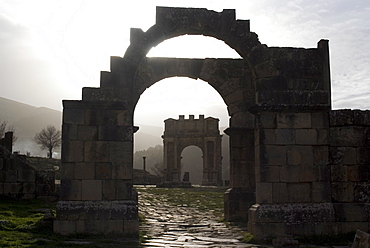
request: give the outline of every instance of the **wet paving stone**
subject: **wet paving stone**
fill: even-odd
[[[172,204],[169,199],[166,199],[166,195],[156,195],[146,188],[143,187],[138,189],[139,193],[139,213],[147,219],[141,226],[141,231],[145,233],[147,238],[142,244],[143,247],[209,247],[252,247],[257,245],[243,243],[239,241],[243,236],[246,231],[234,226],[229,226],[219,221],[220,217],[214,214],[213,211],[202,211],[195,207],[189,206],[185,204],[179,205]]]

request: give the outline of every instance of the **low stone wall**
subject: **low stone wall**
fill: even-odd
[[[13,198],[22,199],[34,199],[57,200],[57,197],[55,193],[55,171],[39,171],[32,167],[27,163],[27,159],[25,155],[19,155],[15,154],[3,153],[2,157],[0,157],[0,195]]]

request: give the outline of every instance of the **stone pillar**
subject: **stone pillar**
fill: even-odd
[[[124,234],[138,234],[138,220],[137,203],[132,199],[133,157],[133,133],[138,129],[132,126],[132,113],[125,102],[99,101],[87,101],[63,101],[64,109],[63,114],[62,141],[62,163],[61,198],[57,205],[57,218],[54,222],[54,231],[61,234],[81,233]]]
[[[224,207],[225,219],[231,221],[247,221],[248,217],[248,210],[255,202],[255,175],[254,168],[255,164],[254,143],[254,130],[247,128],[229,128],[224,131],[230,138],[230,188],[225,192],[224,199]]]
[[[311,235],[330,234],[332,230],[332,223],[334,219],[334,209],[331,200],[331,192],[328,141],[328,111],[302,112],[294,111],[262,111],[257,113],[256,148],[256,204],[250,209],[249,214],[248,230],[256,237],[277,236],[281,234],[304,235]]]

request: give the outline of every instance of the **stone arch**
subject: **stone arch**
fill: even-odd
[[[162,78],[180,76],[202,79],[214,87],[225,101],[231,118],[229,128],[224,132],[230,136],[230,188],[225,195],[225,219],[247,220],[250,232],[258,238],[274,234],[321,234],[336,230],[336,217],[330,193],[331,181],[322,175],[331,175],[328,168],[329,134],[328,114],[331,107],[331,96],[328,40],[320,40],[316,49],[268,47],[259,43],[256,33],[249,31],[249,21],[235,20],[235,10],[225,10],[220,13],[203,9],[157,7],[156,24],[146,32],[139,29],[131,29],[131,44],[123,57],[111,57],[111,67],[109,72],[101,72],[100,88],[83,88],[81,101],[63,101],[62,163],[61,198],[57,207],[57,219],[54,223],[54,231],[64,234],[77,232],[88,233],[138,233],[137,206],[132,193],[133,134],[138,128],[133,126],[133,116],[136,103],[145,89]],[[166,39],[184,34],[201,34],[222,40],[241,55],[242,60],[213,59],[198,60],[145,58],[150,48]],[[322,233],[316,233],[311,226],[319,226]],[[325,222],[330,222],[332,229],[326,231]],[[305,214],[296,213],[295,209],[305,209]],[[300,217],[312,217],[301,221]]]
[[[185,119],[184,115],[180,115],[178,120],[172,119],[172,118],[165,120],[165,128],[163,136],[164,152],[164,166],[166,170],[166,183],[177,184],[181,182],[181,153],[187,146],[194,145],[201,149],[203,153],[203,176],[202,185],[208,185],[219,186],[223,185],[222,180],[222,154],[221,141],[222,137],[220,133],[218,124],[219,120],[212,117],[204,118],[204,115],[200,115],[198,119],[194,119],[194,115],[190,115],[189,119]]]
[[[156,7],[156,24],[144,32],[140,29],[131,29],[130,36],[130,45],[126,51],[124,58],[130,60],[136,67],[146,55],[150,49],[167,39],[187,34],[192,34],[210,36],[223,41],[237,52],[242,58],[246,58],[252,49],[260,45],[257,35],[250,31],[250,27],[249,20],[236,20],[235,10],[224,9],[221,13],[205,9]]]

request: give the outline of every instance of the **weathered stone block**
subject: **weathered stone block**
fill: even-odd
[[[81,180],[74,180],[66,179],[62,179],[61,181],[61,185],[60,196],[61,200],[70,200],[72,201],[77,200],[81,200]]]
[[[96,179],[111,179],[112,177],[112,165],[109,163],[96,163],[95,168]]]
[[[317,145],[317,130],[313,129],[297,129],[296,132],[296,144],[311,145]]]
[[[85,201],[83,202],[84,208],[84,212],[85,214],[83,219],[86,220],[95,220],[104,219],[100,217],[103,216],[104,216],[105,219],[110,219],[110,214],[109,212],[111,208],[111,202],[107,201],[98,201],[92,200],[94,201]]]
[[[3,183],[2,186],[3,184],[3,189],[4,195],[10,195],[11,193],[11,183]]]
[[[311,183],[312,191],[312,201],[315,202],[319,203],[322,202],[331,202],[331,187],[330,182],[313,182]]]
[[[313,154],[313,164],[316,165],[327,165],[329,162],[329,147],[327,146],[312,146]]]
[[[35,188],[35,183],[23,183],[23,193],[28,194],[35,194],[36,186]]]
[[[132,162],[133,157],[133,143],[131,142],[110,142],[109,145],[109,154],[110,162],[130,163]]]
[[[83,125],[84,123],[84,109],[74,109],[64,108],[63,113],[63,124],[70,124]]]
[[[132,220],[124,220],[124,227],[123,227],[125,235],[126,234],[131,234],[138,235],[139,233],[139,221],[134,219],[130,219]]]
[[[330,142],[332,146],[340,146],[344,147],[345,146],[351,147],[366,146],[365,132],[366,128],[365,127],[355,126],[343,126],[339,127],[331,127],[330,130]]]
[[[74,167],[74,179],[95,179],[95,163],[76,163]]]
[[[110,234],[122,234],[124,229],[124,220],[104,220],[106,221],[102,221],[102,227],[105,233],[109,235]]]
[[[329,116],[327,112],[317,112],[315,113],[311,113],[311,122],[312,128],[317,129],[328,129],[329,127]]]
[[[332,182],[332,196],[333,202],[353,202],[354,200],[354,187],[352,182]]]
[[[358,147],[357,150],[357,163],[359,164],[366,165],[370,165],[370,155],[369,148],[367,147]]]
[[[331,177],[331,181],[336,182],[344,182],[348,181],[347,171],[347,167],[346,165],[334,164],[332,165],[331,166],[331,172],[332,170]]]
[[[17,170],[17,181],[20,182],[35,182],[36,178],[35,171],[33,170]]]
[[[288,202],[292,202],[303,203],[311,202],[311,187],[310,183],[289,183],[287,184],[288,198]]]
[[[258,133],[257,131],[256,134],[256,139],[257,145],[262,144],[268,145],[269,144],[276,144],[276,139],[275,130],[273,129],[259,129]]]
[[[345,233],[354,232],[357,230],[368,230],[369,224],[368,226],[368,222],[335,222],[336,230],[339,233]]]
[[[112,200],[116,199],[116,180],[103,180],[102,183],[102,199],[105,200]]]
[[[14,194],[18,194],[22,193],[22,189],[23,187],[22,183],[11,183],[11,193]]]
[[[276,203],[284,203],[288,201],[288,197],[287,184],[285,183],[273,183],[273,202]]]
[[[328,129],[317,129],[317,144],[322,145],[328,145],[329,143],[329,133]]]
[[[82,141],[63,141],[62,144],[62,163],[75,162],[82,162],[84,158],[84,145]]]
[[[340,110],[333,110],[329,112],[330,127],[331,126],[340,126],[353,125],[353,114],[352,110],[347,109],[344,109]]]
[[[54,220],[53,223],[53,231],[60,234],[65,235],[71,234],[76,232],[76,221],[62,220]]]
[[[275,130],[276,140],[276,144],[281,144],[286,145],[295,144],[295,130],[293,129],[277,129]]]
[[[280,166],[271,166],[261,165],[256,168],[256,178],[257,182],[279,182],[280,176]]]
[[[82,195],[81,199],[84,200],[102,200],[102,180],[82,180]]]
[[[355,194],[355,202],[368,203],[370,203],[370,186],[367,181],[362,183],[358,183],[356,187],[354,188]]]
[[[111,219],[116,219],[133,220],[137,220],[138,218],[138,211],[137,206],[135,202],[131,200],[127,200],[123,201],[119,201],[112,201],[111,204],[112,204],[111,211]]]
[[[291,128],[298,129],[307,128],[311,128],[311,114],[309,113],[279,113],[277,116],[277,128]]]
[[[78,140],[82,141],[91,140],[97,140],[98,136],[98,127],[96,126],[78,126]]]
[[[76,141],[77,139],[77,129],[78,125],[74,124],[68,124],[64,123],[62,126],[62,140],[69,141]]]
[[[260,146],[258,147],[259,151],[259,155],[260,161],[261,164],[272,165],[282,165],[286,164],[286,147],[284,146],[264,145],[266,146]]]
[[[36,186],[36,194],[38,197],[41,196],[50,196],[54,194],[54,185],[46,184],[41,184],[37,183]]]
[[[73,179],[74,177],[74,169],[75,163],[62,163],[62,164],[59,169],[60,169],[60,173],[61,179]]]
[[[119,200],[130,200],[132,197],[132,181],[116,180],[116,199]]]
[[[6,179],[3,181],[9,183],[16,182],[17,178],[17,171],[15,170],[8,170],[3,172],[4,174],[4,178]]]
[[[299,148],[295,146],[292,146],[287,148],[287,164],[290,165],[298,165],[302,164],[302,155]]]
[[[272,129],[277,128],[276,118],[276,114],[274,113],[266,112],[262,112],[264,113],[260,113],[258,117],[258,124],[261,129],[265,129],[269,128]]]
[[[300,182],[309,182],[318,181],[319,179],[319,171],[317,167],[311,164],[309,165],[301,165],[300,168]]]
[[[281,166],[280,169],[280,182],[300,182],[300,167],[298,166]]]
[[[129,164],[120,163],[116,162],[118,163],[112,163],[112,179],[117,179],[132,180],[133,176],[133,169],[131,165]]]
[[[80,201],[69,201],[66,206],[67,216],[69,217],[65,218],[71,221],[72,220],[80,220],[85,219],[86,212],[85,211],[84,207],[84,203]],[[62,211],[57,211],[57,215],[58,214]]]
[[[108,162],[109,160],[109,146],[108,142],[102,141],[86,141],[84,147],[84,158],[85,162]]]
[[[256,183],[256,202],[261,204],[266,203],[272,203],[272,191],[272,183]]]
[[[369,220],[368,208],[369,207],[364,204],[348,203],[335,203],[333,204],[335,211],[335,217],[337,222],[368,222]]]

